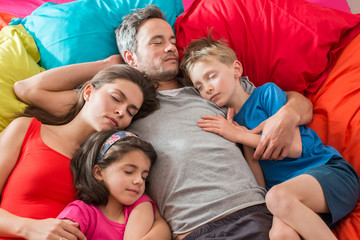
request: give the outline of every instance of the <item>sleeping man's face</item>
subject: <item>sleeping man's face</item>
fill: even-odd
[[[147,74],[150,79],[160,81],[166,81],[173,80],[177,76],[179,69],[179,63],[178,52],[176,46],[176,38],[170,25],[162,19],[155,18],[145,21],[139,28],[136,36],[137,46],[137,51],[134,55],[135,67],[139,70]]]

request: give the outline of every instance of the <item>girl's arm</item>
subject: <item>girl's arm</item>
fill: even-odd
[[[260,165],[258,161],[253,161],[252,158],[253,160],[254,149],[243,145],[243,150],[244,156],[253,173],[258,184],[260,186],[264,188],[266,187],[265,182],[262,170]]]
[[[0,208],[0,237],[20,237],[28,239],[60,239],[59,235],[54,233],[59,233],[63,232],[66,236],[72,237],[76,236],[80,239],[85,239],[85,236],[74,226],[65,222],[61,222],[61,220],[54,219],[36,220],[17,216],[5,210]],[[2,193],[5,184],[18,160],[21,147],[25,136],[31,121],[30,118],[21,117],[12,121],[7,128],[4,129],[0,136],[0,192]]]
[[[55,68],[42,72],[24,80],[16,82],[14,86],[14,90],[17,97],[27,104],[38,107],[50,113],[55,116],[65,116],[77,100],[77,93],[74,89],[78,87],[88,80],[89,80],[101,70],[112,65],[123,63],[122,59],[120,55],[114,55],[106,59],[99,61],[76,64]]]
[[[216,133],[229,140],[233,142],[242,144],[250,147],[256,149],[260,141],[261,135],[256,134],[248,132],[244,127],[237,125],[227,120],[220,115],[216,116],[204,115],[206,116],[202,116],[202,120],[198,120],[198,125],[205,131]],[[300,133],[299,128],[297,127],[292,141],[290,145],[287,157],[293,158],[297,158],[301,155],[302,151],[302,145]]]
[[[129,217],[125,230],[124,236],[124,240],[155,239],[171,239],[171,233],[169,227],[164,220],[163,220],[158,212],[154,215],[153,207],[151,202],[143,202],[134,208]]]
[[[140,240],[171,240],[172,238],[172,234],[170,228],[168,224],[165,220],[161,215],[157,208],[156,210],[155,215],[155,220],[153,225],[149,232]]]

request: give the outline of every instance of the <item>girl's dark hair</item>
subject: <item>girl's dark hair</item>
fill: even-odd
[[[142,118],[148,115],[159,108],[159,102],[156,96],[156,90],[154,86],[152,81],[146,78],[145,75],[136,69],[129,66],[125,64],[120,64],[118,65],[114,65],[103,70],[96,74],[92,79],[87,82],[79,89],[78,94],[79,95],[78,100],[73,106],[67,115],[63,117],[57,117],[52,115],[45,111],[38,108],[29,106],[25,110],[23,116],[34,117],[44,124],[59,125],[65,124],[73,120],[80,111],[85,103],[83,96],[83,91],[87,85],[92,84],[95,88],[95,89],[99,88],[105,84],[111,83],[115,80],[120,79],[124,79],[134,83],[139,86],[143,94],[143,102],[141,107],[136,115],[134,116],[133,121],[137,119]]]
[[[88,140],[84,142],[74,155],[71,161],[71,168],[74,178],[74,185],[77,189],[78,198],[88,204],[100,205],[108,203],[109,192],[103,181],[96,180],[93,174],[93,169],[96,164],[101,168],[105,168],[127,153],[137,150],[141,150],[150,160],[152,165],[155,161],[157,157],[156,153],[151,144],[136,137],[130,136],[122,138],[114,143],[106,152],[101,159],[98,159],[99,153],[103,144],[110,136],[119,130],[112,129],[98,132],[92,135]]]

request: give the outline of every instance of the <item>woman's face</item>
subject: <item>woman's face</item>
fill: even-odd
[[[108,83],[96,89],[91,85],[87,86],[84,93],[84,97],[86,101],[84,108],[85,109],[86,119],[94,128],[97,131],[112,129],[123,129],[128,127],[133,117],[139,110],[143,102],[143,93],[138,85],[128,80],[122,79],[115,79],[112,83]]]

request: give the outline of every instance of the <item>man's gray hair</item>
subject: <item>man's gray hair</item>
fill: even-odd
[[[137,46],[137,42],[136,35],[141,24],[147,20],[154,18],[158,18],[166,20],[166,16],[162,12],[158,6],[154,5],[148,5],[144,8],[139,8],[135,10],[131,13],[123,17],[123,21],[118,28],[115,29],[116,40],[118,49],[124,60],[125,60],[124,55],[124,50],[129,50],[136,54]]]

